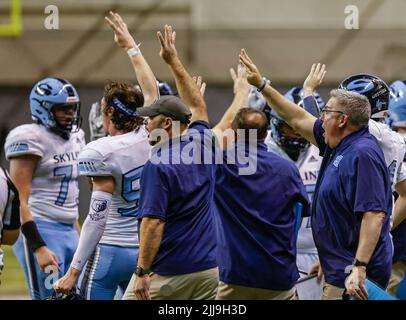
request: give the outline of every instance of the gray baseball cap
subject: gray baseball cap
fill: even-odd
[[[138,115],[148,117],[153,117],[161,114],[169,117],[173,119],[173,120],[177,120],[183,123],[188,124],[192,115],[190,110],[182,100],[177,97],[172,95],[163,96],[159,99],[155,101],[152,105],[146,107],[138,108],[137,111]]]

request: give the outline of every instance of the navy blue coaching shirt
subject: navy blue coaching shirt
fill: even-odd
[[[362,218],[364,213],[368,211],[381,211],[386,214],[377,245],[367,267],[367,277],[385,288],[390,278],[393,249],[390,237],[390,215],[392,211],[392,196],[389,175],[382,151],[373,136],[369,133],[368,128],[362,129],[349,135],[342,140],[335,149],[329,148],[324,142],[322,122],[318,119],[313,127],[313,132],[320,150],[320,154],[324,156],[314,195],[311,220],[313,231],[313,235],[319,255],[320,261],[327,283],[344,289],[345,278],[349,275],[344,272],[346,267],[352,264],[358,245]]]
[[[257,171],[251,175],[239,175],[239,169],[245,165],[237,160],[235,164],[227,164],[227,153],[224,151],[224,163],[217,165],[216,176],[216,191],[214,195],[217,210],[216,221],[218,261],[221,281],[225,283],[257,288],[276,290],[288,290],[292,288],[299,277],[296,262],[296,240],[293,208],[296,201],[304,204],[303,216],[308,216],[309,203],[307,194],[298,170],[294,163],[268,151],[265,143],[259,142],[257,146]],[[235,153],[243,152],[248,155],[248,147],[238,149]],[[241,142],[234,147],[241,146]],[[256,156],[251,153],[251,157]]]
[[[215,177],[214,164],[184,163],[191,159],[199,159],[205,148],[210,148],[212,137],[208,123],[203,121],[195,121],[190,125],[186,135],[180,140],[169,140],[153,147],[151,153],[151,158],[144,167],[140,182],[141,186],[139,218],[139,226],[143,217],[157,218],[165,221],[163,237],[157,254],[150,270],[160,275],[174,275],[191,273],[206,270],[217,266],[215,250],[216,243],[213,222],[213,196]],[[155,164],[158,158],[162,160],[160,164]],[[181,152],[185,156],[180,158]]]

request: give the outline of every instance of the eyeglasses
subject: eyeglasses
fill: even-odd
[[[321,109],[320,116],[322,119],[326,114],[330,112],[334,112],[339,113],[344,115],[345,113],[341,111],[337,110],[333,110],[329,109],[326,106],[322,111]]]

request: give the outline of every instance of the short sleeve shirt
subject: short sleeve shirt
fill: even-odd
[[[312,225],[314,238],[319,254],[321,264],[327,283],[344,288],[344,281],[347,275],[344,271],[347,266],[351,265],[357,251],[362,218],[364,213],[368,211],[383,211],[386,215],[376,248],[367,267],[367,276],[382,286],[386,287],[390,274],[392,254],[392,247],[389,234],[390,228],[390,215],[392,211],[392,199],[390,179],[383,154],[374,137],[369,133],[367,128],[355,132],[344,138],[335,149],[331,149],[325,144],[323,135],[324,131],[321,125],[321,121],[317,119],[313,131],[320,150],[324,157],[317,183],[312,208]]]
[[[215,178],[214,160],[211,164],[205,164],[201,161],[203,156],[213,145],[213,138],[208,123],[203,121],[196,121],[191,124],[187,132],[180,141],[170,140],[159,145],[153,147],[150,160],[145,165],[141,178],[141,187],[139,219],[147,217],[158,219],[165,221],[164,233],[159,250],[152,265],[151,270],[159,275],[172,275],[192,273],[217,267],[215,248],[216,244],[213,220],[213,197]]]

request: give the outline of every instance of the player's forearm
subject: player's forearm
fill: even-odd
[[[3,229],[3,235],[2,233],[1,243],[5,245],[12,245],[16,242],[18,238],[20,233],[20,229],[12,230],[7,230]]]
[[[77,270],[82,270],[88,259],[94,251],[102,236],[106,225],[110,206],[112,197],[111,193],[100,191],[93,191],[88,215],[83,225],[78,246],[72,261],[71,266]]]
[[[249,93],[244,90],[239,90],[235,95],[231,105],[229,107],[226,111],[219,123],[214,127],[224,131],[228,129],[232,127],[232,122],[236,114],[241,108],[246,107],[247,95]]]
[[[359,238],[359,242],[355,258],[363,262],[367,263],[369,262],[378,242],[380,236],[383,223],[385,216],[384,212],[365,212],[361,224],[360,234]]]
[[[142,90],[144,98],[144,106],[148,106],[152,104],[156,100],[158,99],[158,88],[155,77],[152,70],[142,54],[136,56],[130,57],[131,62],[135,71],[137,80]]]
[[[196,84],[191,77],[184,67],[179,59],[177,57],[170,65],[171,71],[175,79],[177,89],[181,98],[188,106],[191,110],[193,114],[198,111],[205,110],[206,106],[205,102]]]
[[[144,269],[150,269],[157,254],[158,253],[164,230],[165,223],[161,220],[148,218],[143,218],[140,229],[140,246],[139,251],[138,266],[140,266]]]
[[[33,217],[31,212],[26,201],[20,201],[20,206],[21,220],[21,224],[23,224],[29,221],[33,221]]]

